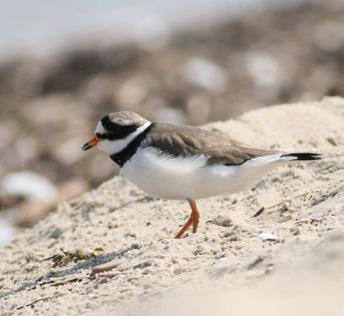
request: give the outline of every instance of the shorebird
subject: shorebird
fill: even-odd
[[[149,194],[160,198],[167,199],[187,200],[191,208],[191,215],[175,237],[180,239],[192,225],[192,232],[196,233],[200,216],[196,204],[196,200],[222,194],[232,194],[250,188],[267,172],[283,163],[293,161],[320,160],[320,154],[304,152],[287,152],[254,148],[239,142],[220,132],[206,130],[196,127],[170,124],[166,123],[152,123],[134,112],[122,111],[106,115],[98,122],[94,137],[81,148],[87,150],[95,146],[107,153],[110,157],[120,168],[120,174]]]

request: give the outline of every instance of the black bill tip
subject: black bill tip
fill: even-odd
[[[93,147],[97,146],[97,145],[100,141],[97,137],[93,137],[92,139],[82,146],[82,150],[86,151],[87,150],[91,149]]]
[[[86,151],[92,148],[92,145],[88,143],[86,143],[80,148],[84,151]]]

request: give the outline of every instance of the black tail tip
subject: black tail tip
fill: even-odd
[[[320,160],[322,157],[322,155],[318,153],[289,153],[291,154],[286,154],[281,157],[293,157],[297,158],[295,160],[305,161],[316,160]]]

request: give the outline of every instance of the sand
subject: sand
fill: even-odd
[[[46,218],[1,249],[0,302],[1,315],[174,315],[178,314],[201,315],[227,315],[231,312],[242,315],[266,315],[339,315],[344,312],[341,292],[344,288],[344,235],[343,229],[344,216],[344,98],[326,98],[320,102],[276,106],[249,112],[234,120],[209,124],[205,128],[221,130],[242,141],[255,146],[320,152],[325,156],[321,161],[287,164],[269,173],[251,190],[234,195],[217,197],[199,201],[201,223],[197,234],[190,233],[182,240],[172,238],[189,214],[188,204],[181,201],[166,201],[152,198],[120,177],[116,177],[77,199],[63,203]],[[262,241],[259,237],[261,233],[270,234],[273,240]]]

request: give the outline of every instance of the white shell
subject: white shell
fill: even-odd
[[[278,237],[268,232],[263,232],[258,235],[258,236],[260,240],[265,241],[269,241],[278,240]]]

